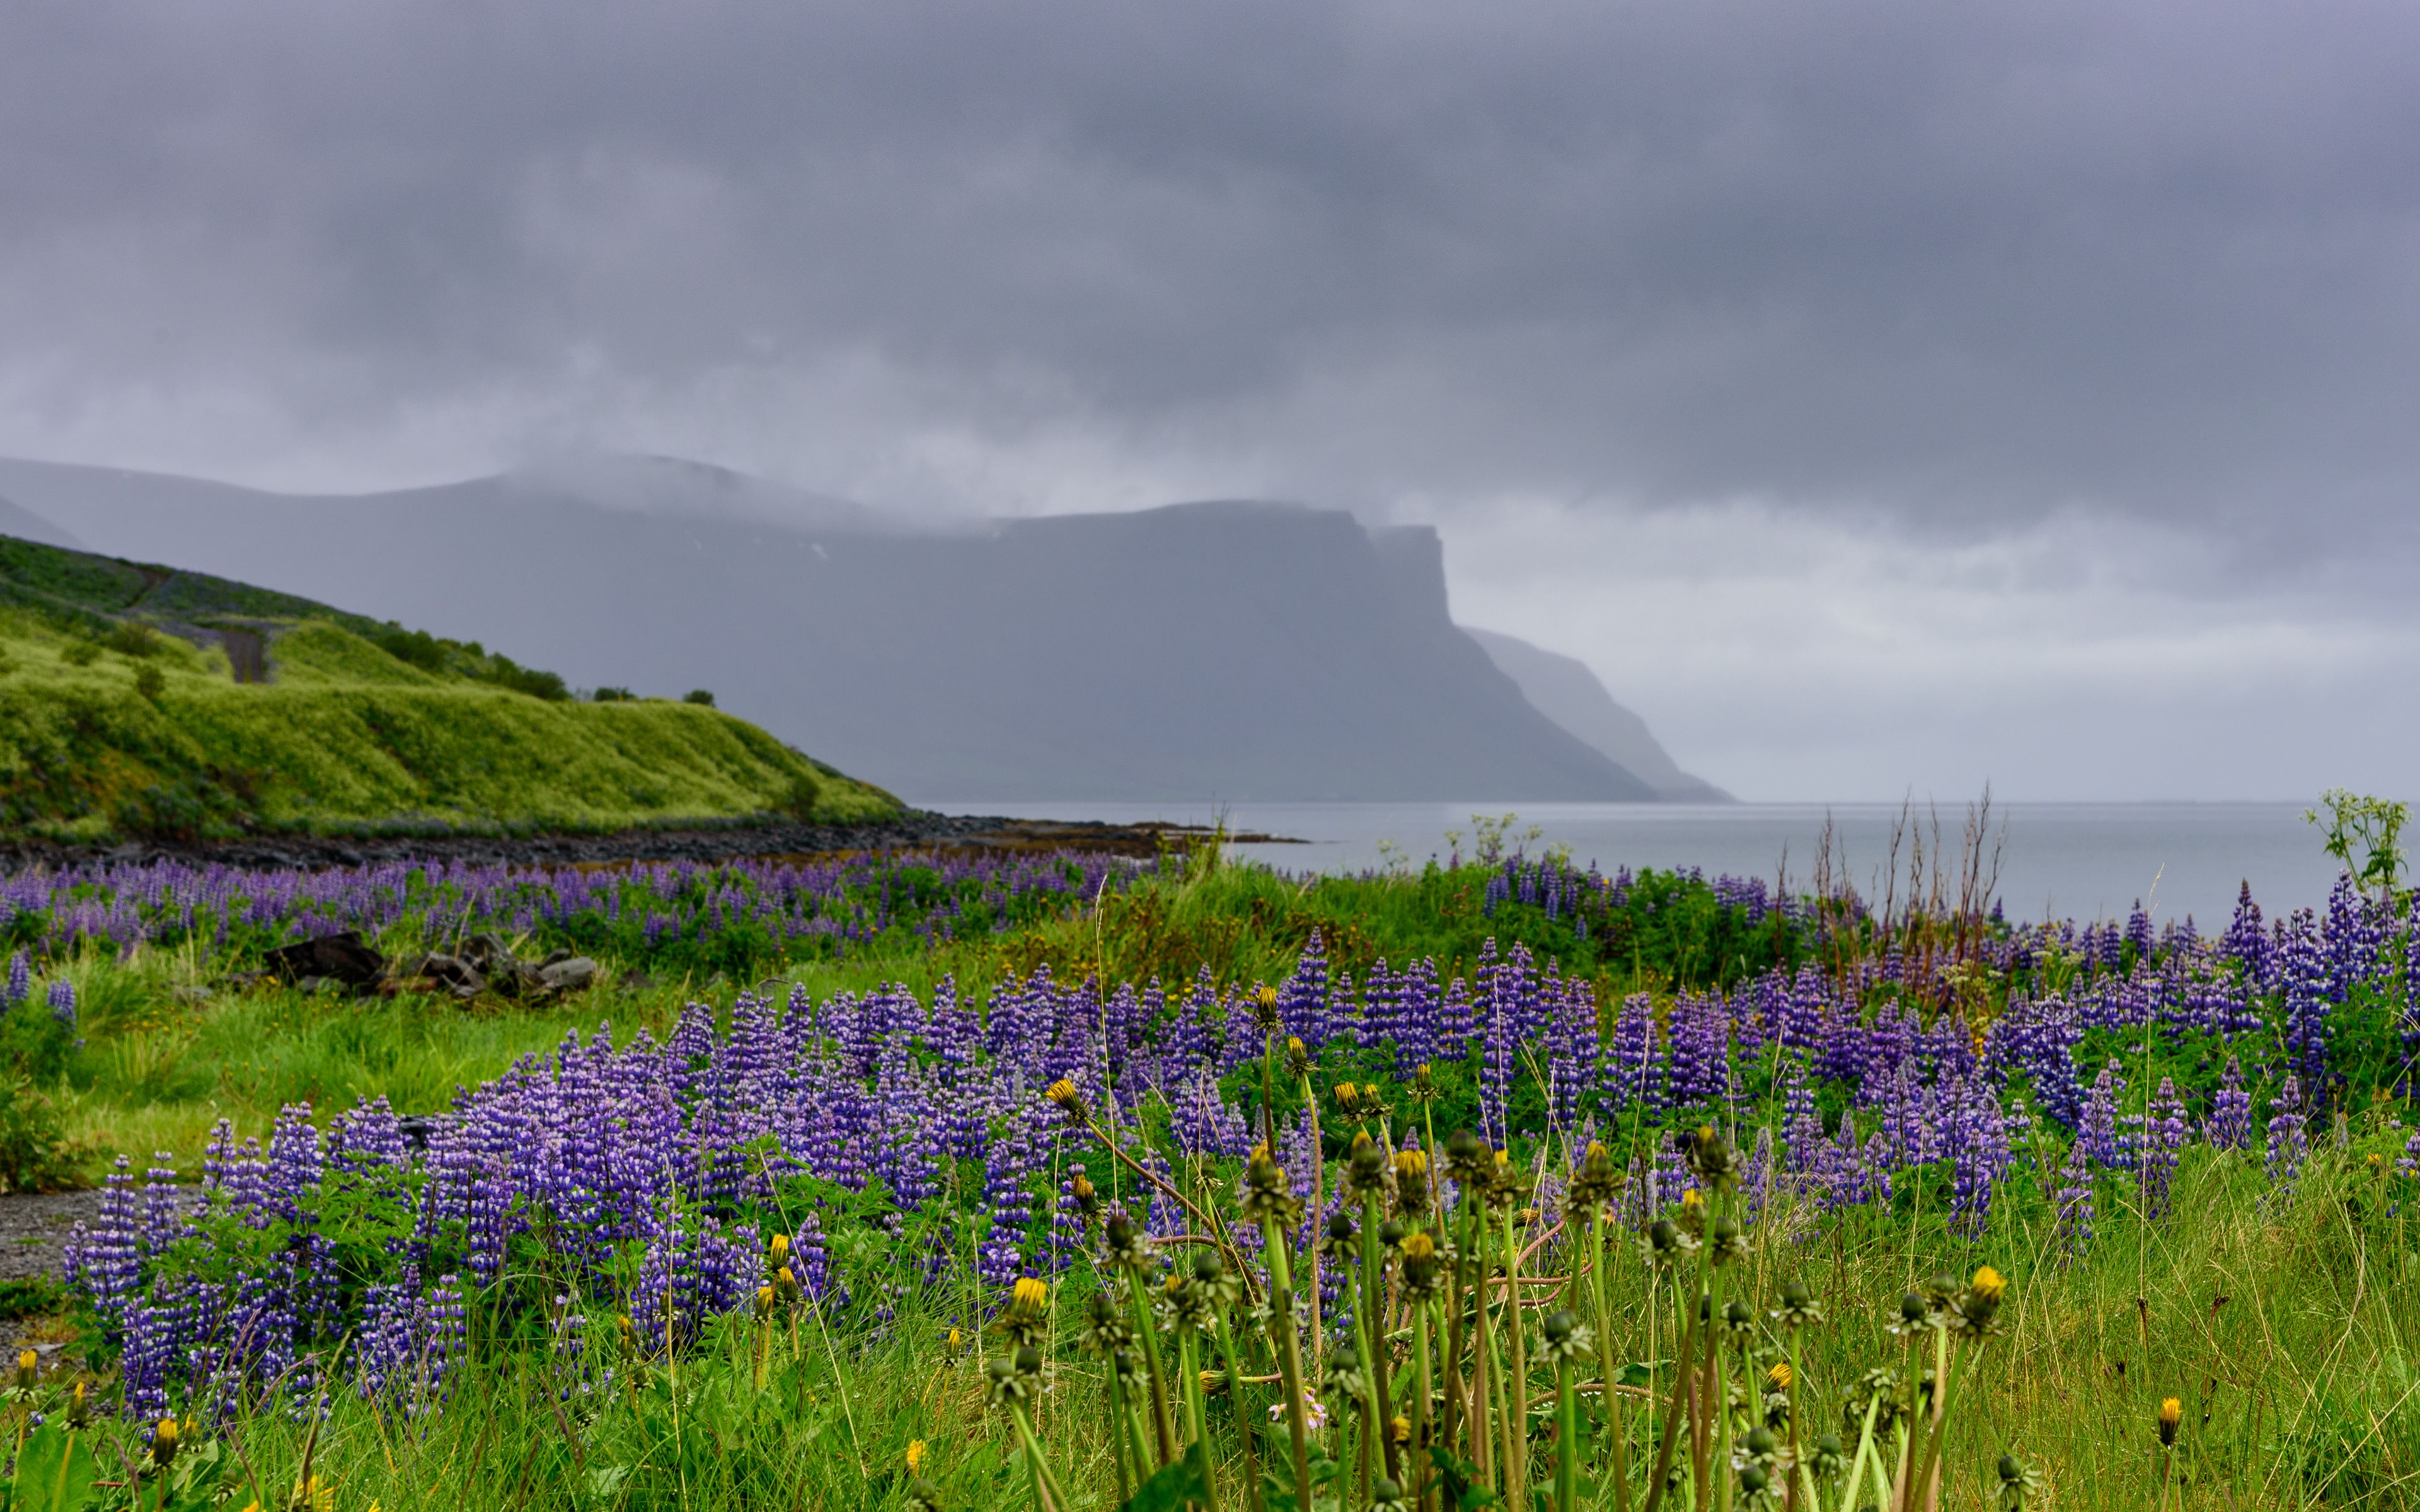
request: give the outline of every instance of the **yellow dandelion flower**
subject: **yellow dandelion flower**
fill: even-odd
[[[1013,1289],[1012,1305],[1020,1310],[1031,1313],[1039,1313],[1047,1307],[1048,1300],[1048,1289],[1047,1285],[1036,1278],[1025,1277],[1017,1280]]]
[[[2003,1294],[2007,1285],[2005,1277],[1993,1267],[1987,1264],[1977,1269],[1970,1282],[1970,1288],[1978,1297],[1996,1302]]]

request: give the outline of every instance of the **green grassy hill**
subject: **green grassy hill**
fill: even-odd
[[[591,830],[777,816],[832,822],[883,818],[901,809],[896,799],[789,748],[760,729],[704,703],[654,699],[574,700],[558,675],[521,667],[501,655],[238,582],[0,537],[0,830],[63,841],[222,838],[244,833]]]

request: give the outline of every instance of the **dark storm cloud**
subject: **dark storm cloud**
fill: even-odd
[[[2066,507],[2222,522],[2264,554],[2395,538],[2420,470],[2420,12],[2400,5],[1803,4],[1564,6],[413,4],[17,5],[0,22],[0,404],[26,416],[86,414],[119,396],[234,393],[312,427],[362,430],[400,409],[534,393],[600,371],[660,393],[858,356],[909,376],[939,421],[1001,433],[1047,418],[1147,451],[1155,437],[1226,436],[1297,491],[1372,499],[1532,491],[1653,506],[1740,495],[1873,512],[1963,532]]]

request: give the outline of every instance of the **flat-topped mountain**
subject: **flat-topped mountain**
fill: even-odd
[[[310,499],[108,470],[0,461],[0,491],[101,548],[164,557],[512,647],[573,679],[669,692],[702,685],[780,736],[922,802],[1037,799],[1654,800],[1659,787],[1544,714],[1448,613],[1440,543],[1428,529],[1369,530],[1345,512],[1245,501],[1193,503],[1139,512],[999,521],[951,532],[909,532],[860,509],[690,464],[636,459],[376,495]]]

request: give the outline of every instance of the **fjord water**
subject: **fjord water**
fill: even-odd
[[[1305,843],[1237,846],[1234,853],[1292,872],[1352,872],[1384,863],[1383,841],[1415,864],[1448,852],[1447,830],[1460,830],[1468,856],[1474,814],[1518,813],[1517,831],[1535,824],[1544,833],[1532,848],[1567,842],[1578,863],[1605,869],[1689,867],[1773,880],[1785,865],[1792,886],[1807,885],[1829,817],[1836,862],[1859,889],[1876,897],[1901,808],[1897,804],[1777,804],[1236,803],[1233,804],[932,802],[939,810],[1070,820],[1211,822],[1222,813],[1231,830],[1286,837]],[[2139,899],[2157,918],[2193,918],[2205,928],[2224,928],[2244,880],[2269,914],[2323,903],[2338,868],[2296,803],[2012,803],[1994,806],[1993,828],[2007,827],[1997,894],[2013,919],[2122,918]],[[1966,810],[1962,803],[1936,810],[1947,859],[1954,864]],[[1910,817],[1923,820],[1930,853],[1932,810],[1918,807]],[[1902,873],[1910,849],[1901,840]]]

